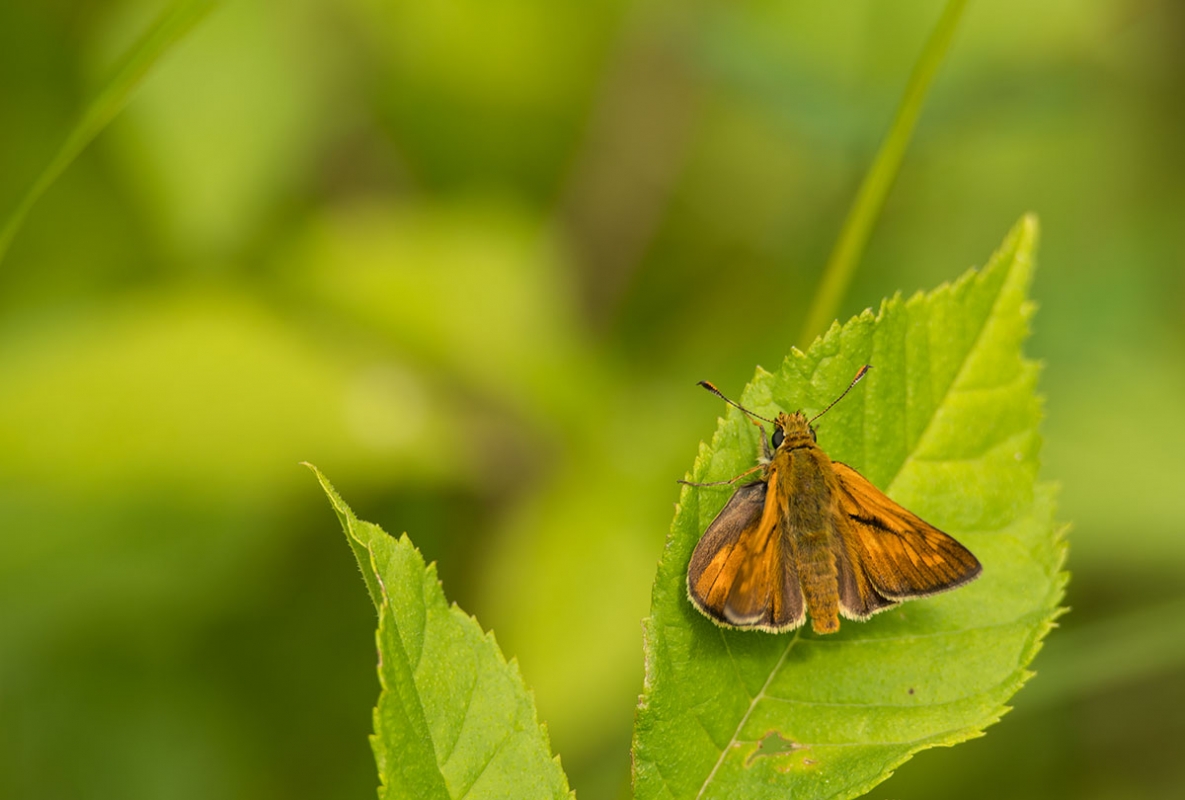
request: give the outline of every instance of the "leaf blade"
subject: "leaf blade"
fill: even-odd
[[[874,364],[859,399],[844,400],[819,423],[819,442],[832,457],[856,467],[901,503],[963,541],[985,564],[984,578],[952,593],[907,603],[866,623],[844,622],[839,633],[821,638],[804,629],[780,637],[716,628],[691,608],[685,597],[684,572],[691,549],[729,494],[689,488],[683,492],[655,583],[652,613],[646,622],[647,680],[634,732],[636,797],[795,797],[846,798],[868,790],[921,748],[952,744],[977,735],[1005,711],[1004,703],[1028,677],[1027,666],[1053,621],[1066,579],[1060,569],[1065,550],[1055,534],[1052,490],[1035,485],[1040,404],[1035,394],[1037,368],[1020,353],[1032,308],[1027,298],[1036,233],[1035,219],[1024,218],[985,268],[926,295],[887,300],[877,315],[867,312],[841,327],[837,324],[805,354],[795,350],[776,374],[759,370],[740,401],[759,414],[824,408],[863,363]],[[752,425],[731,410],[709,445],[702,445],[691,479],[706,482],[730,477],[754,462],[758,450]]]
[[[380,775],[382,797],[467,798],[566,798],[572,796],[558,759],[552,757],[546,732],[538,722],[533,699],[513,661],[507,663],[491,634],[483,631],[475,619],[447,603],[433,565],[427,565],[406,534],[396,541],[375,525],[359,520],[321,472],[309,464],[339,517],[380,617],[376,635],[381,693],[374,711],[374,732],[371,741]]]

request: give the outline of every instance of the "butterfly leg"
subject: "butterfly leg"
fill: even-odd
[[[696,487],[706,487],[728,485],[734,484],[734,483],[764,467],[764,464],[759,464],[754,467],[728,480],[711,482],[699,483],[680,480],[676,482],[686,485]]]
[[[756,424],[760,431],[760,436],[763,458],[763,462],[768,462],[772,460],[773,456],[773,450],[770,443],[770,438],[766,435],[766,431],[763,425],[758,420],[751,420]]]

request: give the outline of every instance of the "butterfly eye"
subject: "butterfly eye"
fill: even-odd
[[[773,448],[776,449],[781,445],[784,439],[784,432],[781,428],[777,428],[771,437],[771,443]]]
[[[809,428],[811,436],[813,441],[817,442],[817,435],[815,430],[812,426],[811,428]]]

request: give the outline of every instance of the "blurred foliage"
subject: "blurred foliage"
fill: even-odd
[[[640,622],[681,474],[720,410],[691,387],[701,377],[737,389],[759,364],[777,365],[797,334],[838,229],[942,3],[604,3],[231,0],[220,5],[150,73],[127,107],[39,200],[0,266],[0,795],[27,798],[370,797],[374,768],[366,741],[375,689],[370,613],[332,519],[296,461],[309,458],[332,474],[367,518],[414,536],[456,598],[516,657],[579,796],[609,798],[627,790],[629,729],[641,679]],[[1033,353],[1046,360],[1046,474],[1063,482],[1062,513],[1074,523],[1065,653],[1054,635],[1035,665],[1055,682],[978,742],[906,765],[877,796],[1170,797],[1184,781],[1185,674],[1175,627],[1146,617],[1185,598],[1185,423],[1178,411],[1185,388],[1185,158],[1182,154],[1185,10],[1169,0],[970,4],[839,316],[946,279],[990,250],[1020,211],[1040,211],[1044,232]],[[8,217],[162,1],[0,3],[0,220]],[[1117,666],[1075,673],[1093,642],[1136,637]]]

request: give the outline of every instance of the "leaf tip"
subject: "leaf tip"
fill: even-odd
[[[1031,259],[1039,239],[1040,227],[1038,216],[1032,212],[1027,212],[1018,221],[1010,232],[1009,240],[1012,245],[1012,249],[1016,256],[1027,260]]]
[[[354,518],[353,512],[334,487],[327,477],[311,462],[303,461],[298,463],[308,468],[312,471],[335,510],[343,520],[344,525],[347,518]]]

